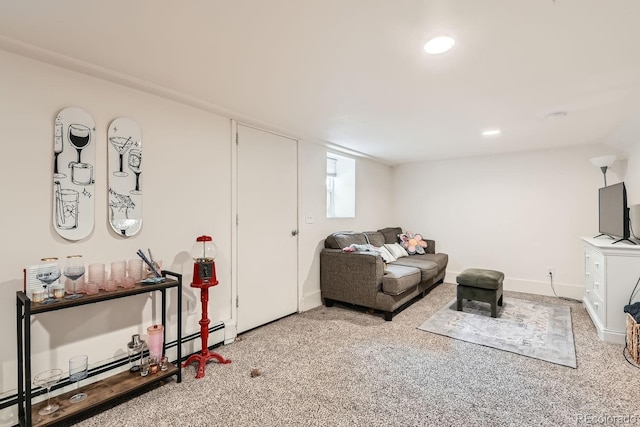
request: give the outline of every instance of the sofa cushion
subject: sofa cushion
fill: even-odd
[[[389,227],[378,230],[378,232],[383,234],[385,241],[385,243],[389,244],[396,243],[398,242],[398,238],[397,236],[402,233],[402,228],[400,227]]]
[[[393,263],[393,265],[411,267],[419,269],[421,273],[421,281],[425,281],[429,280],[433,278],[437,275],[439,270],[438,266],[435,262],[429,261],[422,259],[416,258],[419,256],[413,256],[409,257],[404,257],[400,259]]]
[[[357,244],[364,245],[368,243],[364,234],[359,232],[350,232],[337,232],[330,235],[325,239],[325,247],[332,249],[342,249],[348,247],[352,244]]]
[[[384,293],[392,295],[399,295],[412,288],[420,282],[421,274],[420,270],[416,268],[392,264],[388,264],[382,279],[382,289]]]
[[[435,262],[438,266],[438,271],[442,271],[446,269],[448,262],[448,255],[445,253],[431,254],[433,253],[428,253],[422,254],[411,255],[411,258],[417,260],[421,260]]]
[[[376,247],[380,247],[384,245],[385,243],[385,238],[383,234],[379,232],[375,231],[366,231],[368,232],[364,232],[365,236],[368,240],[369,241],[367,242]]]

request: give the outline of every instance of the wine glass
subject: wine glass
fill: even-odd
[[[82,295],[76,293],[76,281],[85,274],[85,270],[84,263],[81,255],[75,255],[71,256],[68,256],[64,269],[64,275],[73,281],[73,293],[65,298],[72,299],[76,299],[82,297]]]
[[[141,167],[142,153],[140,149],[130,149],[128,156],[128,164],[129,168],[133,171],[136,176],[136,182],[135,189],[130,191],[131,194],[141,194],[139,187],[139,179],[141,171]]]
[[[44,371],[38,374],[33,378],[33,382],[35,386],[46,388],[47,390],[47,406],[39,410],[39,415],[47,415],[52,413],[59,409],[59,404],[51,404],[50,397],[50,391],[51,387],[57,383],[61,378],[63,373],[62,369],[49,369],[51,370]]]
[[[88,355],[78,355],[80,356],[75,356],[69,359],[69,381],[76,382],[77,386],[76,389],[76,393],[69,399],[70,403],[79,403],[87,398],[87,394],[83,392],[81,393],[78,392],[79,388],[79,382],[83,379],[87,378],[88,374]]]
[[[109,139],[111,143],[116,150],[119,155],[119,170],[113,173],[115,176],[124,177],[128,176],[128,173],[123,171],[123,158],[124,154],[130,147],[133,143],[131,137],[110,137]]]
[[[68,138],[71,144],[76,148],[77,152],[77,163],[81,163],[81,153],[82,149],[88,145],[90,141],[91,132],[89,127],[79,124],[70,124],[68,130]]]
[[[58,301],[50,296],[50,285],[57,281],[60,277],[61,273],[57,258],[53,257],[42,258],[36,272],[36,278],[42,282],[47,292],[47,296],[42,302],[42,304],[48,304],[56,302]]]

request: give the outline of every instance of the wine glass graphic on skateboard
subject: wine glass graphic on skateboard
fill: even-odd
[[[107,138],[109,142],[108,159],[109,201],[109,220],[111,227],[116,234],[123,237],[129,237],[138,233],[142,225],[142,195],[143,191],[142,168],[142,136],[140,128],[136,122],[128,118],[117,118],[109,125]]]
[[[68,240],[75,241],[80,240],[88,236],[94,228],[95,195],[94,168],[96,154],[95,145],[95,122],[89,113],[77,107],[67,107],[60,111],[54,120],[54,128],[52,157],[53,163],[52,196],[52,220],[54,228],[59,235]]]

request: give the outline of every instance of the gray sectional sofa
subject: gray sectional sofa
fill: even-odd
[[[418,296],[423,296],[434,286],[444,281],[449,255],[436,252],[435,240],[427,240],[426,253],[400,257],[396,261],[385,263],[379,253],[372,251],[343,252],[343,249],[352,245],[370,245],[377,247],[398,242],[398,235],[402,234],[401,227],[390,227],[373,232],[340,232],[329,235],[325,240],[325,245],[320,254],[320,279],[321,295],[324,303],[328,308],[336,301],[352,304],[382,311],[386,320],[391,321],[396,311],[403,308]]]

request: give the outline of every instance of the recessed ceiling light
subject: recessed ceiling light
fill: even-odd
[[[488,129],[482,132],[482,136],[486,136],[484,137],[491,136],[495,136],[501,134],[501,130],[499,129]]]
[[[433,54],[440,54],[445,52],[451,49],[455,43],[455,41],[453,38],[446,36],[439,36],[430,40],[424,45],[424,49],[426,53]]]

